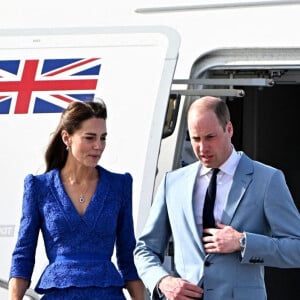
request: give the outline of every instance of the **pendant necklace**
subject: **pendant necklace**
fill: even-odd
[[[87,187],[85,191],[80,193],[79,200],[80,203],[84,203],[85,201],[85,196],[84,196],[87,192],[88,188],[88,184]]]
[[[85,202],[85,199],[82,193],[81,192],[79,199],[80,204],[81,203]]]

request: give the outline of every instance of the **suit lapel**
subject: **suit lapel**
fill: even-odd
[[[249,185],[252,180],[253,168],[252,161],[244,153],[240,160],[234,175],[233,182],[230,192],[228,196],[227,202],[222,215],[221,223],[226,224],[230,224],[235,213],[243,196]]]
[[[200,163],[196,162],[188,167],[188,171],[184,176],[184,180],[181,182],[183,183],[182,188],[182,192],[184,193],[183,210],[188,221],[189,227],[194,238],[197,242],[197,245],[199,245],[199,251],[205,255],[205,253],[202,241],[199,235],[199,231],[196,224],[195,220],[193,202],[193,194],[196,178],[197,180],[198,171],[200,167]]]

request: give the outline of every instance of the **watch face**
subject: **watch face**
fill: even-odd
[[[240,246],[243,247],[245,247],[246,242],[246,238],[244,237],[243,237],[238,241],[240,242]]]

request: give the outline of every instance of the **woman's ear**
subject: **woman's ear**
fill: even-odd
[[[70,145],[70,136],[66,130],[62,130],[61,134],[62,140],[66,146],[67,149],[69,149]]]

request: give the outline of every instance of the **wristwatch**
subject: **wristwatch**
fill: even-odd
[[[243,235],[239,240],[240,248],[241,248],[241,252],[243,252],[246,246],[246,236],[244,232]]]

